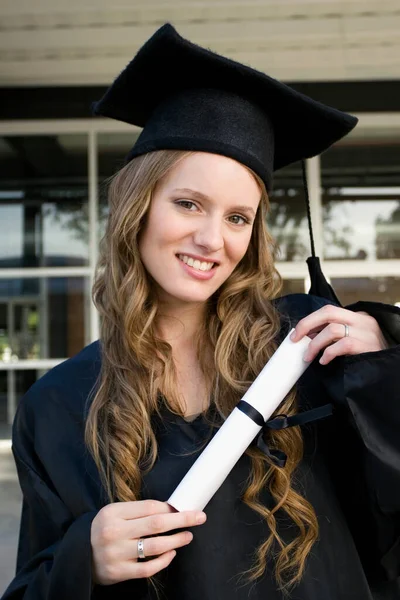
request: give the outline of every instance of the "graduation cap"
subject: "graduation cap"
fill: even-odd
[[[147,41],[98,102],[93,105],[93,113],[142,127],[142,132],[128,155],[127,160],[155,150],[168,149],[202,151],[219,154],[232,158],[252,169],[264,181],[267,191],[271,191],[274,171],[299,160],[303,161],[303,173],[307,204],[308,194],[303,160],[319,154],[352,130],[358,121],[355,117],[315,101],[263,73],[192,43],[179,35],[172,25],[166,23]],[[312,252],[312,256],[307,260],[311,279],[310,292],[340,303],[324,277],[314,250],[309,205],[308,214]]]

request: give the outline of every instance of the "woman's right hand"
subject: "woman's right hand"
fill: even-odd
[[[172,530],[190,527],[202,524],[206,519],[205,513],[200,511],[176,512],[168,503],[152,500],[111,503],[102,508],[93,520],[91,528],[91,539],[93,566],[93,584],[110,585],[130,579],[145,578],[150,577],[168,566],[176,555],[175,549],[189,544],[193,537],[192,532],[184,531],[168,535],[158,535]],[[137,547],[139,539],[144,539],[144,552],[146,557],[156,557],[146,561],[138,561],[138,551]]]

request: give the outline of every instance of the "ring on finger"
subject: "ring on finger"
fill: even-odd
[[[137,543],[137,550],[138,558],[140,559],[144,559],[146,558],[144,550],[144,541],[143,539],[139,539]]]
[[[345,329],[344,337],[349,337],[349,326],[347,324],[343,324]]]

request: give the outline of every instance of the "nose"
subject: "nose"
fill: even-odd
[[[219,218],[204,219],[199,225],[194,234],[194,241],[196,245],[202,247],[209,253],[215,252],[219,250],[224,246],[223,229],[223,224]]]

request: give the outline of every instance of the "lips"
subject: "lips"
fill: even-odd
[[[201,280],[203,281],[211,279],[214,275],[217,269],[213,268],[206,271],[203,271],[190,266],[184,262],[177,256],[176,256],[179,263],[186,273],[188,275],[197,280]]]
[[[189,266],[197,270],[203,271],[203,272],[211,270],[213,268],[215,263],[211,261],[207,262],[205,261],[201,261],[190,256],[189,255],[179,254],[178,256],[179,260],[180,260]]]
[[[188,258],[192,258],[194,261],[197,260],[201,263],[202,262],[213,263],[213,268],[219,265],[220,263],[221,262],[213,258],[205,257],[184,252],[180,252],[175,255],[179,258],[181,256],[187,256]]]

